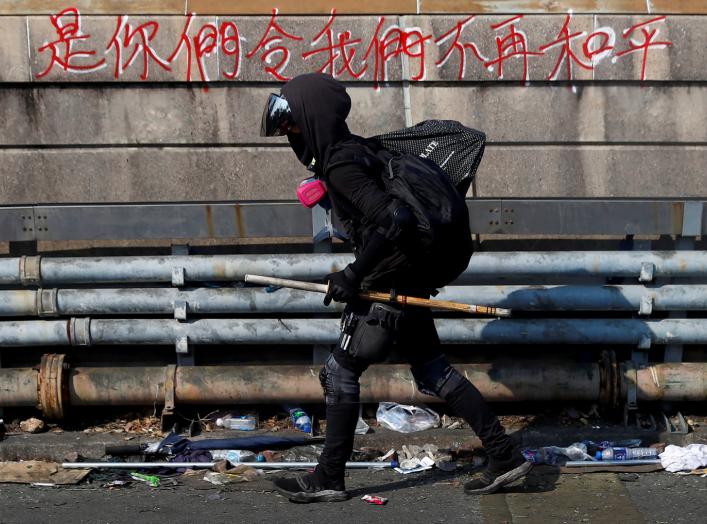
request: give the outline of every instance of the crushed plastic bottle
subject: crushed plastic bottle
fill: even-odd
[[[549,446],[536,449],[525,449],[521,451],[527,460],[536,464],[560,465],[570,460],[594,460],[587,452],[587,447],[583,442],[574,443],[567,447]]]
[[[226,460],[233,465],[245,462],[257,462],[257,457],[254,452],[247,450],[215,450],[211,452],[213,460]]]
[[[312,433],[312,424],[311,419],[305,411],[298,407],[288,407],[286,406],[291,418],[294,427],[306,433]]]
[[[605,441],[595,442],[587,439],[581,442],[587,446],[587,452],[590,456],[595,457],[597,452],[608,448],[619,447],[633,448],[640,447],[642,442],[641,439],[622,439],[624,440],[610,441]]]
[[[246,431],[255,430],[257,426],[257,418],[253,415],[227,415],[216,420],[216,425],[228,429]]]
[[[596,460],[625,460],[648,459],[656,459],[658,456],[658,451],[656,448],[642,447],[626,448],[628,447],[610,447],[601,451],[597,451],[596,456]]]

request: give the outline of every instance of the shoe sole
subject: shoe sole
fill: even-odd
[[[283,490],[276,486],[275,487],[276,491],[293,502],[305,503],[324,502],[339,502],[348,500],[350,496],[347,492],[335,490],[324,490],[313,493],[303,492],[290,492]]]
[[[465,493],[471,495],[476,495],[491,494],[496,492],[503,486],[511,483],[523,477],[532,469],[533,465],[532,463],[526,461],[521,465],[496,478],[494,482],[483,488],[472,490],[464,489]]]

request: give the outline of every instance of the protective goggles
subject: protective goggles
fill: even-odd
[[[294,124],[290,107],[286,99],[280,95],[270,93],[263,114],[261,123],[260,136],[284,136]]]

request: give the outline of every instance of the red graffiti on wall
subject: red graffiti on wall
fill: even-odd
[[[572,72],[572,66],[575,64],[586,70],[590,70],[594,67],[591,62],[587,63],[577,56],[572,47],[572,41],[582,37],[586,33],[578,32],[570,33],[569,28],[572,19],[572,15],[568,14],[560,31],[554,41],[539,47],[539,51],[544,52],[555,47],[560,47],[560,54],[554,67],[547,80],[555,80],[562,65],[565,61],[567,74],[567,80],[573,79]]]
[[[261,53],[260,57],[263,64],[271,64],[273,55],[278,53],[281,55],[280,60],[275,66],[265,65],[264,70],[279,80],[285,81],[290,77],[283,76],[284,70],[288,64],[290,59],[290,50],[284,45],[280,45],[273,47],[274,44],[282,44],[285,40],[298,41],[303,40],[303,37],[295,36],[288,33],[280,27],[276,20],[278,9],[273,9],[271,18],[269,24],[255,48],[246,55],[247,58],[251,58],[260,51]],[[269,36],[272,30],[276,34]]]
[[[660,16],[650,20],[636,24],[625,30],[622,34],[623,38],[629,40],[629,49],[616,53],[616,59],[635,52],[642,52],[641,82],[646,79],[646,66],[650,48],[664,48],[673,44],[669,41],[654,41],[659,32],[658,28],[649,28],[650,25],[658,22],[662,22],[667,18],[664,16]],[[639,28],[643,38],[642,42],[634,40],[632,36],[634,32],[638,33]]]
[[[114,77],[118,79],[129,66],[141,55],[143,67],[140,78],[147,81],[149,74],[149,62],[154,62],[166,71],[171,71],[170,63],[159,56],[151,46],[159,28],[159,24],[153,20],[139,25],[133,29],[128,20],[128,16],[123,15],[118,17],[116,29],[108,44],[106,50],[114,49],[115,59]]]
[[[336,18],[336,11],[332,10],[330,17],[322,30],[310,41],[310,46],[316,45],[325,35],[327,44],[324,46],[302,54],[303,61],[324,53],[326,57],[325,63],[317,70],[320,72],[326,72],[335,78],[340,77],[342,73],[347,72],[353,79],[358,79],[365,75],[366,69],[365,65],[355,72],[352,65],[357,50],[357,46],[361,43],[362,39],[353,39],[351,31],[347,30],[336,35],[334,35],[333,25]],[[343,64],[337,69],[336,65],[339,59]]]
[[[451,58],[453,51],[457,52],[459,62],[457,79],[461,80],[465,77],[466,69],[466,51],[469,50],[477,60],[483,64],[489,59],[482,55],[478,45],[472,41],[466,42],[462,42],[462,34],[464,30],[477,16],[473,15],[464,20],[457,22],[454,27],[439,37],[434,41],[437,46],[440,46],[453,37],[452,43],[448,48],[446,52],[435,64],[438,68],[442,66]]]
[[[95,57],[96,50],[75,51],[74,45],[90,39],[92,35],[83,33],[81,29],[81,19],[78,9],[70,7],[49,18],[57,34],[57,40],[46,43],[39,47],[39,52],[50,51],[51,55],[49,64],[45,70],[37,74],[36,78],[42,78],[51,72],[56,64],[66,72],[77,73],[86,73],[100,69],[106,65],[106,58],[90,63],[76,63],[77,59]]]
[[[620,33],[627,48],[617,50],[616,33],[612,27],[601,27],[588,34],[571,28],[572,15],[568,14],[554,39],[534,48],[522,26],[528,24],[523,15],[515,15],[485,27],[479,24],[475,14],[454,22],[450,29],[437,36],[419,27],[401,27],[380,16],[372,33],[357,35],[350,29],[341,27],[334,8],[323,27],[309,41],[282,26],[275,8],[264,30],[249,50],[245,49],[246,40],[235,20],[214,18],[194,28],[195,13],[188,14],[176,44],[170,45],[155,19],[132,25],[126,15],[117,16],[115,30],[104,49],[106,57],[98,58],[92,35],[82,31],[78,8],[70,7],[49,18],[57,37],[37,48],[40,54],[49,53],[49,65],[35,77],[42,78],[57,70],[67,73],[86,73],[105,67],[109,53],[113,54],[115,79],[119,79],[134,63],[141,64],[140,79],[147,81],[154,66],[173,74],[178,60],[185,53],[185,81],[207,82],[223,78],[233,80],[239,77],[245,61],[256,60],[266,74],[279,81],[290,79],[287,69],[293,54],[312,64],[314,69],[336,77],[372,81],[375,88],[388,79],[388,68],[392,63],[413,81],[426,79],[429,56],[428,46],[434,44],[438,51],[434,65],[441,69],[454,57],[457,62],[456,79],[484,79],[492,75],[500,81],[512,61],[522,63],[521,81],[528,82],[531,59],[535,67],[548,67],[547,80],[573,80],[573,67],[590,70],[613,53],[612,63],[634,53],[640,53],[641,63],[640,81],[645,80],[651,52],[674,45],[671,41],[658,39],[660,29],[655,25],[666,22],[666,16],[658,16],[631,26]],[[173,50],[167,58],[161,57],[157,50]],[[469,60],[478,65],[478,69],[470,74]],[[469,38],[470,26],[475,20],[474,38]],[[555,62],[541,61],[537,60],[548,55]],[[308,41],[310,49],[301,49]]]
[[[498,31],[508,28],[508,34],[502,37],[498,35],[495,38],[496,44],[497,58],[485,62],[484,64],[488,69],[496,67],[497,79],[503,79],[503,66],[505,61],[514,57],[520,57],[523,62],[523,81],[528,81],[528,61],[530,57],[543,55],[543,52],[538,52],[528,51],[528,38],[524,31],[517,28],[516,25],[523,17],[523,15],[516,15],[500,23],[491,25],[491,30]]]

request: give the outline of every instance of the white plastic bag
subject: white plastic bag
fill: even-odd
[[[408,433],[425,430],[439,426],[440,418],[437,413],[429,409],[416,406],[407,405],[403,405],[391,402],[381,402],[377,410],[376,417],[379,424],[384,427],[391,430],[403,433]]]

